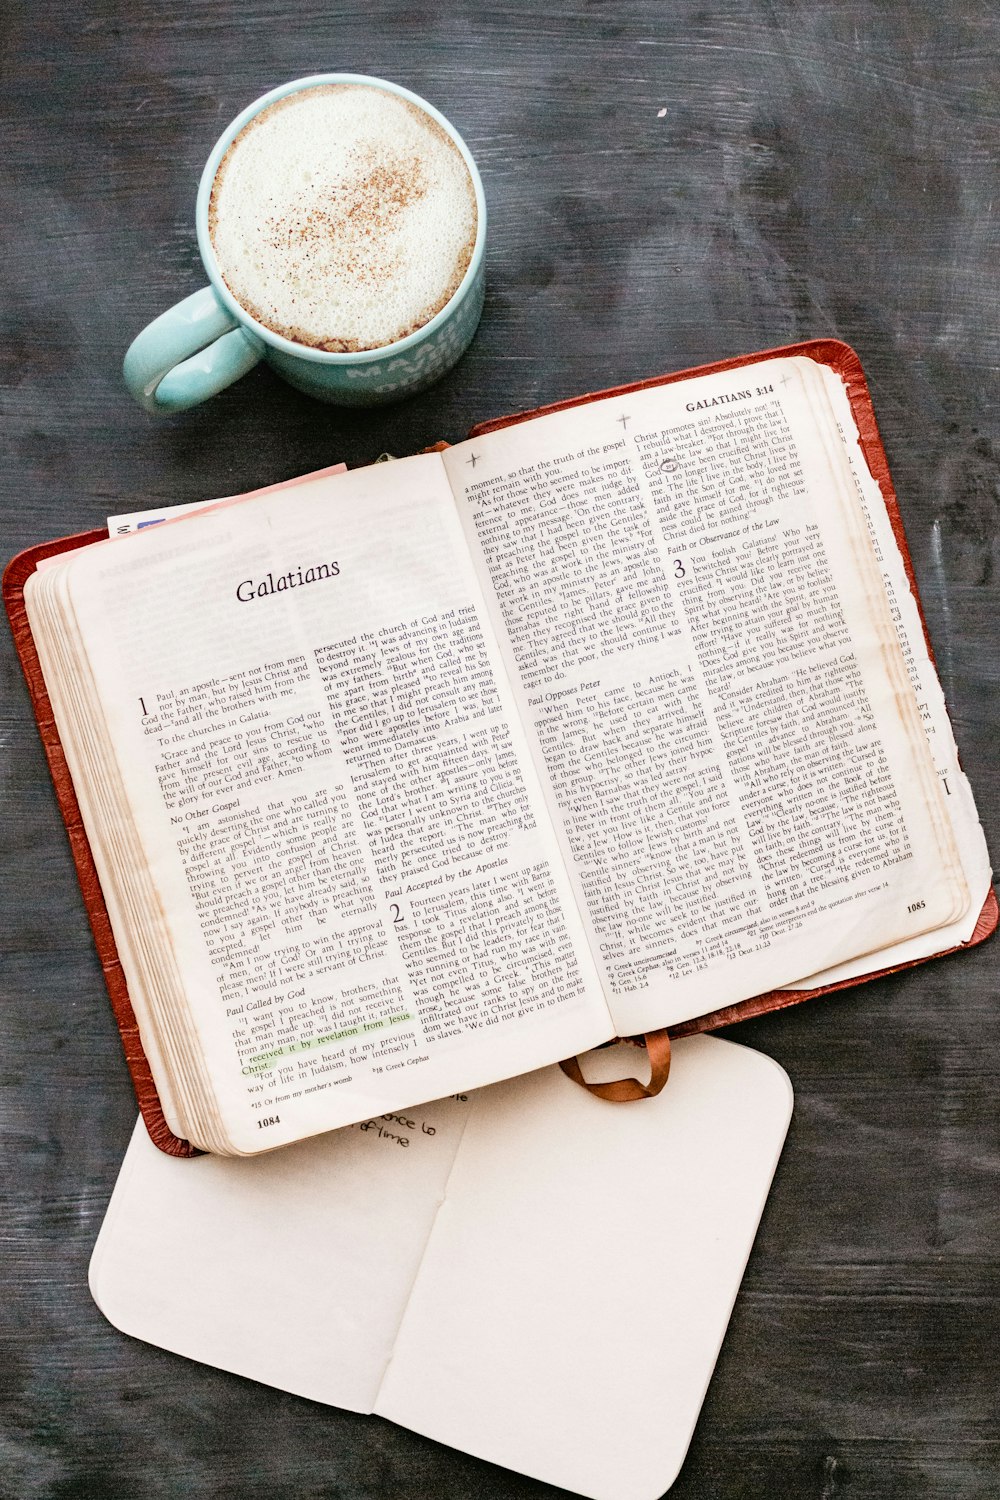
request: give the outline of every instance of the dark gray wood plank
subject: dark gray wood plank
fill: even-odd
[[[323,5],[319,0],[197,0],[171,8],[140,0],[6,1],[3,12],[3,294],[0,298],[0,553],[99,522],[112,510],[240,491],[341,459],[353,464],[460,436],[477,420],[621,381],[814,335],[842,337],[857,347],[870,377],[958,736],[988,831],[998,827],[998,446],[998,7],[985,0],[797,6],[760,0],[704,8],[688,0],[581,0],[543,9],[520,0]],[[779,1496],[784,1500],[982,1500],[1000,1493],[996,1428],[1000,1174],[995,956],[991,947],[733,1030],[786,1066],[798,1090],[794,1126],[689,1459],[673,1492],[681,1500]],[[531,1498],[557,1493],[380,1422],[317,1407],[130,1342],[105,1324],[86,1294],[86,1265],[135,1110],[16,661],[0,639],[0,954],[0,1122],[5,1148],[0,1355],[0,1494],[7,1500],[183,1500]],[[129,403],[118,376],[126,343],[151,316],[202,283],[191,222],[199,167],[227,119],[273,83],[332,67],[396,78],[436,102],[464,132],[483,169],[491,218],[487,315],[472,351],[435,390],[379,413],[348,412],[311,403],[260,369],[204,409],[158,424]]]

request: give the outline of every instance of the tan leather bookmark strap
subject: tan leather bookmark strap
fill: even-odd
[[[583,1076],[578,1058],[574,1057],[561,1061],[559,1065],[569,1078],[598,1097],[613,1102],[624,1102],[655,1097],[663,1088],[669,1076],[671,1057],[670,1036],[665,1028],[645,1034],[644,1040],[651,1067],[651,1076],[648,1084],[644,1085],[634,1078],[628,1078],[602,1083],[588,1083]]]

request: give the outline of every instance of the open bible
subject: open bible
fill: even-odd
[[[846,347],[825,342],[752,358],[486,428],[453,447],[219,505],[143,532],[65,551],[25,577],[23,606],[64,753],[145,1054],[174,1148],[246,1155],[370,1117],[405,1143],[405,1108],[523,1072],[621,1035],[731,1020],[745,1001],[755,1010],[980,939],[997,922],[987,855],[888,508],[892,492],[859,365]]]

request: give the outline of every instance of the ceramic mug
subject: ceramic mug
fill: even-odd
[[[124,378],[129,391],[149,412],[166,414],[184,410],[221,391],[264,360],[292,386],[319,399],[350,406],[373,405],[407,396],[430,385],[454,364],[472,341],[483,307],[486,210],[481,179],[472,156],[458,132],[432,105],[408,90],[386,80],[349,73],[310,75],[275,88],[252,103],[228,126],[211,153],[201,177],[196,204],[196,227],[199,250],[210,283],[155,319],[135,338],[124,359]],[[424,325],[404,338],[379,348],[351,353],[334,353],[293,342],[259,323],[232,295],[219,272],[208,229],[209,200],[216,173],[226,150],[245,125],[265,107],[295,91],[319,85],[343,83],[379,88],[403,98],[429,115],[450,137],[466,162],[474,187],[477,211],[477,231],[470,265],[451,299]]]

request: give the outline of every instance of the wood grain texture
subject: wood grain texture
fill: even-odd
[[[120,0],[7,2],[3,15],[1,210],[5,231],[0,327],[1,559],[38,540],[100,523],[110,511],[249,489],[324,464],[413,451],[504,412],[790,340],[837,336],[857,348],[867,371],[957,732],[988,832],[1000,827],[997,765],[1000,301],[996,273],[998,5],[969,0],[800,6],[781,0],[675,0],[422,4],[198,0],[172,7]],[[996,950],[990,946],[816,1004],[742,1025],[729,1034],[777,1057],[797,1086],[794,1127],[691,1452],[672,1494],[679,1500],[985,1500],[1000,1493],[997,1360],[1000,1155]],[[129,1342],[103,1322],[86,1292],[86,1263],[133,1119],[134,1103],[22,683],[6,636],[0,643],[0,881],[0,1127],[5,1145],[0,1314],[0,1495],[5,1500],[319,1500],[537,1500],[557,1493],[386,1424],[320,1408]],[[435,390],[380,413],[345,412],[311,403],[260,369],[201,410],[156,423],[125,397],[118,372],[126,343],[151,316],[201,283],[192,225],[197,172],[222,126],[249,100],[281,80],[330,67],[391,77],[432,99],[463,131],[483,171],[491,217],[487,313],[472,351]]]

